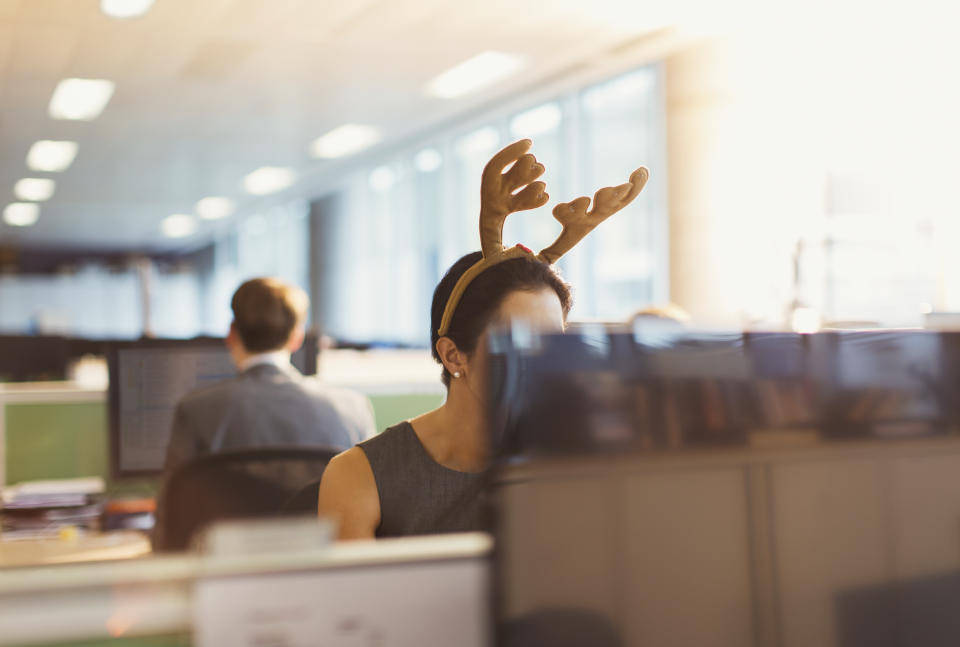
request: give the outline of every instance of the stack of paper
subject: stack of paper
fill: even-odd
[[[88,478],[25,482],[4,489],[0,514],[0,537],[5,540],[55,536],[63,527],[72,526],[89,530],[97,530],[102,509],[102,495],[105,489],[103,480],[99,477]]]

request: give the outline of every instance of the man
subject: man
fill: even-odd
[[[234,294],[231,304],[234,317],[226,342],[239,374],[235,378],[199,389],[183,397],[177,406],[165,463],[165,473],[169,476],[178,466],[195,457],[229,450],[269,447],[324,447],[344,450],[376,433],[370,400],[358,393],[321,385],[315,380],[303,377],[290,363],[291,354],[302,345],[308,297],[301,289],[271,278],[256,278],[243,283]]]

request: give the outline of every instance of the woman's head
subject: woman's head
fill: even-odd
[[[564,321],[573,303],[570,288],[551,266],[531,258],[521,257],[502,262],[484,271],[471,281],[456,307],[445,337],[451,339],[459,352],[470,355],[475,351],[485,330],[499,318],[523,317],[535,323],[551,318],[557,310],[557,303]],[[431,343],[433,356],[439,363],[444,364],[438,349],[439,329],[445,308],[456,283],[465,272],[483,258],[479,251],[460,258],[447,272],[435,289],[431,309]],[[449,385],[451,376],[445,364],[442,376],[444,384]]]

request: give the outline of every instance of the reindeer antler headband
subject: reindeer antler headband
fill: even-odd
[[[601,188],[594,194],[592,210],[586,211],[592,202],[588,196],[580,197],[568,203],[558,204],[553,210],[553,216],[564,226],[556,241],[536,255],[521,245],[505,250],[502,243],[502,231],[505,220],[512,213],[544,206],[549,198],[543,182],[535,180],[544,173],[544,166],[537,161],[534,155],[527,153],[532,144],[531,140],[525,139],[513,143],[497,153],[484,168],[481,184],[480,228],[482,259],[468,269],[456,283],[446,304],[438,333],[442,337],[447,333],[457,306],[467,287],[480,273],[504,261],[526,256],[551,265],[572,248],[600,223],[630,203],[645,186],[649,174],[647,168],[641,167],[632,173],[628,182],[614,187]],[[512,167],[505,172],[505,168],[512,163]]]

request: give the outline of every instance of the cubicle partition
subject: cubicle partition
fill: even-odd
[[[780,450],[735,450],[671,455],[539,461],[502,470],[494,491],[500,516],[497,537],[500,612],[509,625],[523,624],[559,613],[576,614],[615,631],[622,645],[661,645],[823,647],[929,646],[955,645],[960,637],[960,556],[957,520],[960,513],[960,438],[932,438],[908,441],[856,441],[838,446]]]
[[[494,340],[493,419],[498,422],[500,459],[493,478],[498,600],[504,636],[546,639],[546,644],[825,647],[936,647],[960,644],[960,407],[960,334],[913,331],[876,331],[812,334],[649,334],[600,331],[540,338],[527,332]],[[582,638],[580,642],[553,641],[557,625]]]
[[[156,477],[113,479],[111,473],[109,452],[107,394],[104,388],[82,388],[66,382],[0,384],[0,486],[29,480],[102,476],[112,490],[143,494],[155,493],[158,483]],[[428,411],[443,402],[438,380],[434,388],[404,384],[357,385],[371,400],[378,430]]]
[[[91,476],[108,477],[107,434],[107,417],[105,394],[103,388],[84,388],[65,382],[0,384],[0,484],[11,484],[29,480]]]

